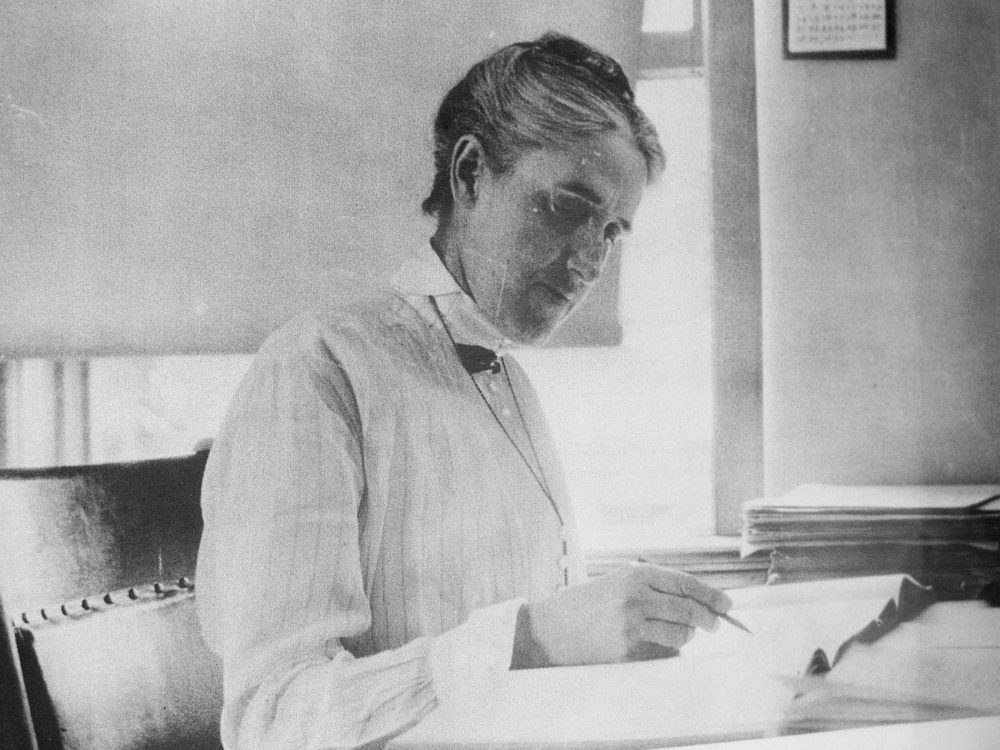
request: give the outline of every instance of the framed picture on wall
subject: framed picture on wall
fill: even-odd
[[[894,0],[783,0],[784,58],[789,59],[805,58],[810,59],[895,58],[895,29]]]

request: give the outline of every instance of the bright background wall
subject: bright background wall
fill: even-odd
[[[634,74],[642,12],[641,0],[591,2],[516,0],[459,3],[430,0],[254,0],[183,2],[101,0],[96,3],[0,3],[0,241],[4,270],[0,278],[0,351],[8,356],[253,352],[267,333],[302,309],[320,309],[364,295],[380,284],[403,256],[434,231],[418,210],[431,185],[431,123],[442,95],[472,63],[506,42],[530,38],[552,28],[575,35],[614,55]],[[577,316],[564,327],[562,341],[609,344],[618,340],[616,265]]]
[[[892,483],[996,481],[1000,476],[1000,164],[1000,4],[992,0],[896,0],[898,54],[895,60],[804,61],[782,59],[780,2],[755,2],[763,268],[765,480],[768,493],[780,493],[801,482]]]

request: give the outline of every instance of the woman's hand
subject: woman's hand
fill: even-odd
[[[733,603],[725,593],[702,583],[688,574],[645,563],[632,563],[600,578],[567,589],[542,600],[524,605],[519,616],[511,668],[607,663],[672,656],[693,636],[695,626],[711,631],[718,627],[717,613],[727,612]]]

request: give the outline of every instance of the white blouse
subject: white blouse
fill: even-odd
[[[228,750],[344,747],[385,740],[416,722],[452,691],[464,691],[485,674],[509,669],[517,611],[524,600],[538,599],[584,577],[582,558],[558,460],[535,395],[521,368],[506,354],[504,372],[470,375],[462,368],[448,337],[502,351],[506,342],[458,287],[429,247],[422,248],[396,276],[394,293],[328,316],[295,319],[267,339],[238,390],[208,460],[202,492],[204,527],[197,572],[197,599],[205,640],[223,658],[225,690],[221,737]]]

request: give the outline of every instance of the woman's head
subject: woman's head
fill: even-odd
[[[446,222],[452,211],[451,169],[456,145],[464,136],[474,136],[482,147],[488,167],[497,175],[504,172],[529,151],[563,147],[568,141],[618,130],[629,137],[645,162],[647,179],[652,181],[663,169],[664,157],[655,129],[636,105],[632,90],[618,62],[582,42],[559,34],[547,33],[535,41],[516,43],[503,48],[473,66],[462,80],[447,93],[435,119],[435,175],[432,191],[422,204],[424,212]]]

